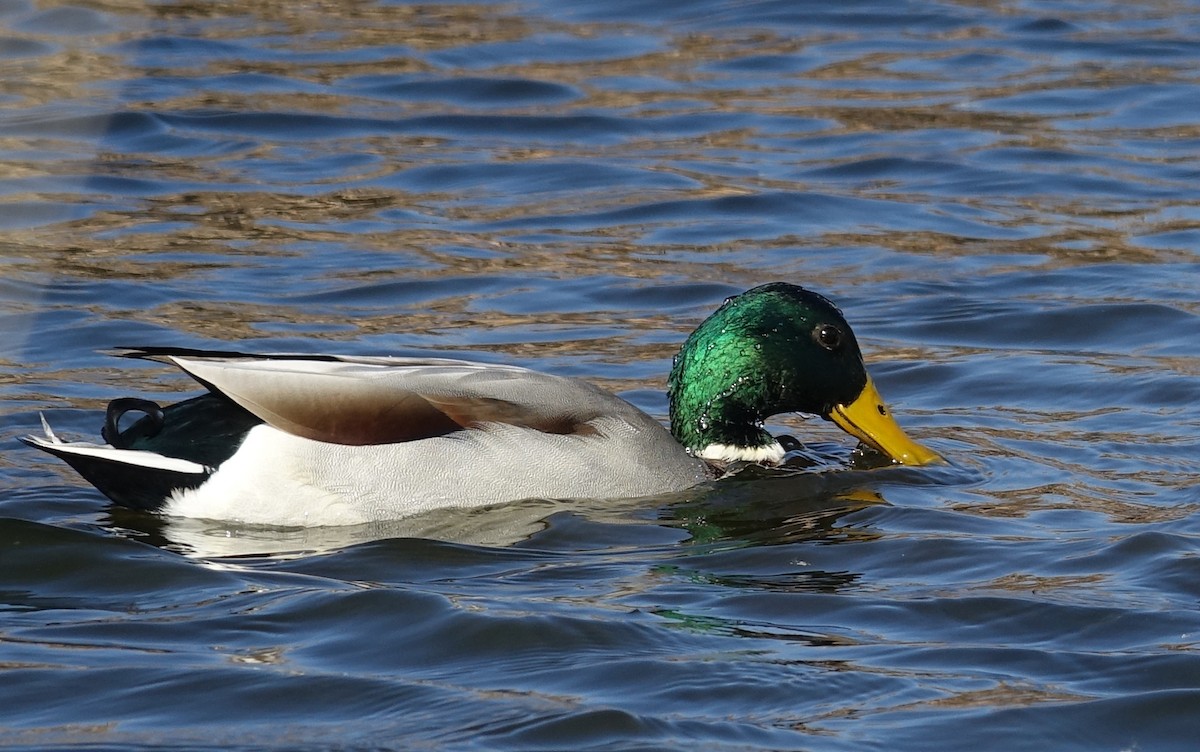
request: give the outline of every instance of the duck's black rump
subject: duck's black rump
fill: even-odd
[[[217,467],[233,455],[251,428],[262,421],[224,396],[209,393],[165,407],[142,399],[124,398],[110,401],[102,434],[112,448],[23,438],[25,442],[61,459],[114,502],[122,506],[151,511],[158,509],[173,491],[195,488],[203,484]],[[155,462],[157,458],[132,452],[141,452],[193,463],[194,471],[161,466],[172,463]],[[144,416],[122,431],[118,429],[121,418],[130,411],[144,412]]]

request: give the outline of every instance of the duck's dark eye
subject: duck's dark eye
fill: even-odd
[[[837,327],[830,324],[824,324],[817,327],[813,333],[814,338],[820,345],[828,350],[833,351],[840,349],[843,343],[843,332]]]

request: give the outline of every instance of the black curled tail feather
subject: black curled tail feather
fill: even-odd
[[[120,431],[120,420],[126,413],[134,411],[144,413],[145,417],[136,423],[138,437],[154,437],[161,431],[165,422],[165,415],[162,408],[153,401],[132,397],[113,399],[107,406],[105,422],[100,434],[109,445],[119,449],[129,449],[132,443],[129,436],[132,429],[124,434]]]

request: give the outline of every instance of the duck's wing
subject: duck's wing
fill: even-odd
[[[394,443],[438,436],[491,423],[503,423],[558,434],[589,433],[588,421],[603,415],[617,415],[636,422],[651,419],[623,401],[581,380],[550,375],[522,368],[454,360],[336,356],[265,355],[156,348],[125,351],[124,356],[170,361],[214,392],[223,394],[268,424],[293,435],[326,442],[353,445]]]

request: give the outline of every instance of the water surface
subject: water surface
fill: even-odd
[[[0,744],[15,748],[400,749],[1192,750],[1200,724],[1200,470],[1200,262],[1200,13],[1189,3],[930,2],[294,3],[61,2],[0,2],[0,664]],[[773,279],[805,284],[835,299],[855,326],[877,383],[911,433],[953,459],[950,468],[845,470],[852,442],[827,424],[784,415],[777,427],[808,439],[819,470],[783,476],[757,473],[669,498],[579,503],[543,499],[351,529],[269,530],[160,518],[114,509],[63,466],[15,441],[46,413],[64,436],[95,436],[107,400],[136,393],[167,401],[195,391],[181,374],[106,357],[105,346],[147,344],[361,354],[433,354],[510,363],[591,379],[665,419],[664,379],[677,344],[725,296]]]

